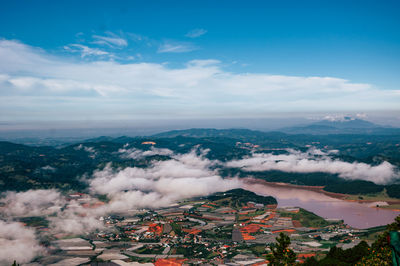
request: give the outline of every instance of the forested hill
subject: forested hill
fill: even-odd
[[[336,153],[329,155],[332,160],[340,160],[346,162],[360,162],[372,165],[377,165],[385,161],[390,163],[396,167],[400,168],[400,135],[342,134],[322,135],[288,134],[277,132],[265,132],[242,129],[189,129],[178,131],[171,131],[147,137],[101,137],[61,147],[42,146],[36,147],[0,141],[0,190],[24,190],[32,188],[45,188],[56,187],[62,189],[85,189],[86,185],[80,181],[83,175],[90,176],[94,170],[103,168],[106,164],[111,162],[112,167],[148,167],[152,161],[172,159],[169,154],[153,154],[145,157],[135,158],[123,157],[119,151],[125,147],[146,151],[153,148],[162,149],[168,149],[175,154],[189,153],[194,148],[209,150],[205,156],[209,159],[224,162],[250,156],[253,152],[262,153],[287,153],[286,148],[290,148],[304,153],[311,147],[327,151],[336,149]],[[400,185],[395,184],[385,185],[378,185],[371,182],[358,180],[347,181],[333,174],[321,173],[291,173],[278,171],[246,172],[241,169],[226,168],[222,164],[217,167],[219,174],[224,177],[236,175],[242,177],[250,176],[276,182],[283,182],[302,185],[313,185],[324,186],[327,191],[353,194],[378,193],[385,189],[390,196],[400,198]],[[142,144],[151,141],[154,145]]]
[[[218,192],[206,197],[207,200],[214,201],[228,201],[230,205],[237,206],[243,206],[247,204],[248,202],[252,202],[262,204],[264,205],[277,204],[277,202],[275,198],[270,196],[261,196],[254,193],[253,192],[242,189],[235,189],[224,192]]]

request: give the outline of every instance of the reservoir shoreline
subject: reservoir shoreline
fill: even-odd
[[[372,205],[371,208],[380,208],[393,211],[400,212],[400,208],[393,208],[394,205],[400,204],[400,199],[396,200],[397,199],[375,199],[377,200],[369,199],[348,199],[349,196],[356,196],[354,195],[331,192],[323,190],[324,186],[316,186],[298,185],[286,183],[278,182],[271,182],[260,179],[252,178],[244,178],[244,182],[250,184],[262,184],[278,188],[289,188],[305,190],[312,191],[317,193],[321,193],[327,196],[345,201],[351,202],[355,202],[365,204],[384,201],[388,204],[387,208],[382,208],[381,206],[377,207]]]
[[[264,196],[271,196],[275,197],[278,203],[278,207],[300,207],[326,219],[336,219],[343,220],[345,223],[354,228],[363,229],[385,225],[394,222],[394,220],[400,213],[396,210],[384,208],[377,208],[373,206],[379,201],[368,202],[361,200],[349,200],[344,198],[349,195],[323,191],[323,187],[301,186],[297,185],[269,182],[263,180],[251,178],[244,178],[242,188]],[[379,203],[384,204],[384,202]]]

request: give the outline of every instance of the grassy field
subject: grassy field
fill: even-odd
[[[295,213],[290,212],[280,211],[281,216],[288,217],[292,217],[293,220],[296,220],[300,222],[302,226],[307,227],[313,227],[315,228],[327,226],[333,223],[329,222],[317,215],[304,209],[300,208],[299,212]]]
[[[379,208],[387,209],[396,210],[400,210],[400,202],[397,204],[392,204],[385,206],[379,206]],[[400,216],[400,213],[399,214]]]
[[[348,200],[356,200],[375,201],[391,201],[398,202],[400,205],[400,200],[398,199],[389,197],[386,191],[386,189],[385,188],[382,192],[370,194],[356,195],[348,195],[343,199]]]
[[[364,234],[359,237],[362,239],[371,242],[377,240],[380,235],[386,230],[387,226],[376,226],[378,227],[368,228]]]

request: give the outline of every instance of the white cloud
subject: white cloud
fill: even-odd
[[[91,37],[94,39],[93,43],[95,44],[104,45],[113,48],[122,48],[128,46],[128,44],[127,40],[111,32],[106,32],[106,36],[94,35]]]
[[[93,56],[101,56],[110,55],[109,53],[103,50],[96,48],[91,48],[87,46],[79,44],[71,44],[67,46],[64,46],[64,49],[69,52],[76,53],[80,53],[82,58]]]
[[[395,167],[395,166],[386,161],[374,166],[365,163],[355,162],[351,163],[335,159],[330,158],[328,154],[324,153],[317,149],[313,149],[304,153],[289,149],[290,154],[284,154],[276,155],[269,153],[254,153],[250,156],[242,159],[231,161],[225,164],[227,167],[240,168],[245,171],[265,171],[276,170],[285,172],[302,173],[311,173],[320,172],[334,174],[338,174],[339,177],[349,180],[364,180],[371,181],[377,184],[388,184],[395,180],[400,178],[400,173]],[[330,153],[334,153],[337,151],[333,151]]]
[[[11,191],[3,193],[4,197],[0,199],[0,203],[4,204],[8,208],[2,209],[2,214],[9,216],[38,216],[46,214],[51,214],[59,211],[66,203],[65,199],[61,195],[59,192],[53,189],[49,190],[43,190],[29,190],[25,192],[21,192],[17,193]]]
[[[344,79],[329,77],[308,77],[273,75],[265,73],[233,73],[225,71],[217,60],[192,60],[180,68],[170,68],[168,64],[148,63],[120,63],[112,61],[93,60],[89,62],[84,60],[76,61],[68,58],[51,55],[41,49],[32,47],[16,41],[0,39],[0,119],[77,119],[89,118],[96,119],[169,118],[173,116],[177,118],[209,117],[234,117],[238,118],[260,116],[270,113],[283,112],[322,112],[384,110],[399,110],[400,94],[398,90],[380,90],[369,84],[355,83]],[[162,51],[184,51],[185,47],[164,46]]]
[[[64,211],[58,213],[57,216],[51,216],[46,218],[50,221],[50,227],[53,233],[60,232],[74,234],[80,234],[94,231],[104,229],[104,224],[99,220],[97,215],[91,210],[85,209],[81,207],[76,208],[78,209],[68,209]]]
[[[34,258],[42,253],[44,249],[39,245],[36,239],[34,230],[24,227],[23,224],[15,222],[7,222],[0,220],[0,265],[11,265],[15,261],[20,264],[29,262]]]
[[[332,115],[327,115],[323,117],[323,120],[327,120],[333,122],[342,122],[351,120],[355,120],[356,118],[349,115],[341,114],[330,114]],[[356,114],[356,117],[362,119],[367,117],[359,117],[359,114]]]
[[[123,212],[141,208],[156,208],[170,205],[180,199],[208,195],[212,193],[240,187],[250,187],[237,178],[224,179],[218,175],[218,167],[222,165],[230,167],[239,167],[246,171],[261,171],[274,170],[305,173],[314,172],[324,172],[336,174],[345,179],[357,179],[368,180],[381,184],[387,183],[400,176],[394,166],[386,162],[375,166],[357,162],[351,163],[329,158],[331,154],[338,151],[330,151],[326,152],[313,148],[305,152],[288,149],[289,154],[272,155],[274,154],[255,153],[248,157],[238,160],[231,161],[224,164],[218,161],[207,159],[206,155],[209,150],[200,150],[196,148],[186,154],[176,154],[167,149],[152,148],[146,151],[124,148],[119,153],[136,158],[156,154],[166,154],[172,158],[164,161],[153,161],[147,168],[129,167],[122,169],[114,169],[109,165],[103,169],[95,171],[87,181],[92,194],[106,194],[110,201],[97,208],[85,208],[76,200],[68,200],[58,190],[31,190],[24,192],[5,192],[0,200],[1,210],[2,215],[10,221],[5,222],[0,220],[0,263],[8,263],[14,259],[24,264],[43,252],[43,248],[37,242],[34,231],[10,220],[22,216],[44,216],[49,220],[52,233],[61,232],[76,234],[98,230],[107,230],[98,218],[112,212]],[[289,192],[285,197],[294,197]],[[268,191],[273,195],[278,192]],[[78,146],[80,150],[85,146]]]
[[[192,60],[187,63],[187,66],[190,67],[210,67],[215,66],[221,63],[221,61],[213,59],[209,59],[205,60]]]
[[[208,195],[215,192],[224,191],[235,188],[240,187],[242,183],[237,179],[224,179],[217,174],[215,170],[209,169],[218,162],[208,160],[205,156],[206,151],[193,150],[188,153],[171,155],[173,159],[162,161],[154,161],[148,168],[128,167],[124,169],[115,170],[108,166],[102,170],[94,172],[93,177],[88,180],[92,193],[106,194],[110,198],[110,202],[97,210],[97,213],[113,211],[126,211],[139,208],[148,207],[156,208],[169,205],[180,199]]]
[[[92,147],[88,147],[83,145],[84,144],[81,144],[77,146],[73,149],[78,150],[83,150],[87,152],[92,154],[96,154],[96,150]]]
[[[104,228],[103,224],[96,219],[95,215],[91,214],[88,210],[84,208],[77,202],[73,200],[69,201],[58,191],[54,189],[29,190],[24,192],[16,192],[10,191],[3,193],[3,198],[0,199],[0,203],[5,206],[1,210],[2,216],[11,220],[16,217],[45,216],[50,222],[50,227],[53,233],[61,232],[72,233],[81,233]]]
[[[368,115],[364,113],[357,113],[356,116],[358,119],[364,119],[368,118]]]
[[[190,52],[198,49],[197,48],[197,47],[190,43],[174,42],[165,42],[161,45],[160,45],[158,49],[158,53],[183,53]]]
[[[128,149],[124,148],[118,150],[119,154],[120,153],[122,158],[138,159],[150,156],[157,155],[172,155],[174,151],[164,148],[158,148],[152,147],[148,150],[144,151],[139,149],[133,148]]]
[[[237,179],[227,180],[221,178],[215,171],[209,168],[213,166],[218,162],[205,158],[206,151],[202,151],[199,155],[197,150],[193,150],[189,153],[175,155],[171,155],[174,159],[163,161],[154,161],[150,167],[146,168],[129,167],[122,170],[115,171],[108,166],[104,169],[93,174],[93,178],[88,181],[92,192],[109,195],[113,201],[115,197],[127,190],[132,191],[151,191],[157,194],[162,202],[166,202],[170,203],[175,200],[194,196],[207,195],[214,192],[226,190],[237,187],[241,184]],[[148,202],[146,206],[151,206],[152,202]]]
[[[201,36],[207,33],[207,30],[199,28],[198,29],[194,29],[188,32],[185,36],[191,38],[196,38]]]
[[[23,216],[45,216],[48,221],[52,233],[66,233],[79,234],[96,230],[105,230],[104,225],[98,218],[112,212],[122,212],[142,208],[155,208],[170,205],[180,199],[198,196],[208,195],[215,192],[228,190],[242,186],[238,179],[224,179],[218,175],[216,171],[211,169],[219,162],[210,160],[205,157],[207,150],[194,150],[185,154],[172,154],[167,148],[157,150],[149,150],[150,152],[169,153],[174,159],[163,161],[154,161],[148,168],[129,167],[122,169],[112,169],[109,165],[103,169],[95,171],[92,177],[87,180],[92,194],[106,194],[110,201],[97,208],[86,208],[75,200],[69,200],[57,190],[31,190],[24,192],[6,192],[0,200],[2,216],[10,220]],[[96,199],[91,199],[92,203],[96,203]]]

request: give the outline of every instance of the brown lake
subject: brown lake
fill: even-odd
[[[295,207],[300,207],[316,214],[324,218],[339,219],[344,220],[344,223],[356,228],[362,229],[392,223],[397,216],[400,215],[400,212],[378,208],[371,207],[367,204],[347,201],[332,197],[321,192],[304,189],[300,187],[282,186],[277,186],[271,185],[262,181],[259,182],[253,179],[247,179],[251,182],[244,182],[244,189],[251,191],[260,195],[271,196],[275,197],[278,202],[278,207],[286,207],[290,206]]]

